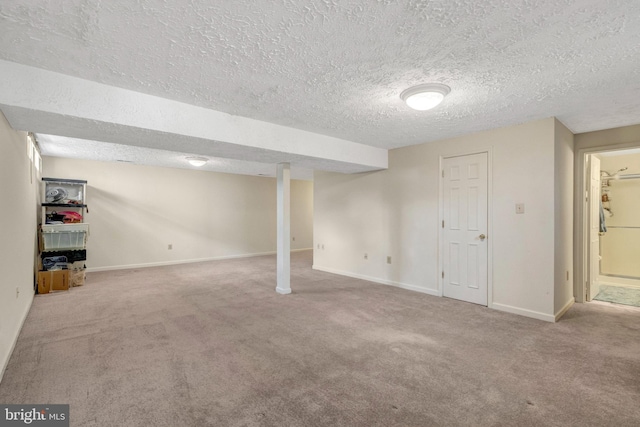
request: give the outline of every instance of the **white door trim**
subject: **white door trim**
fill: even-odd
[[[586,181],[587,177],[586,160],[586,155],[612,151],[616,151],[635,148],[640,148],[640,141],[637,142],[605,145],[578,149],[575,154],[574,180],[576,190],[574,196],[574,271],[574,293],[575,301],[581,303],[586,302],[586,283],[588,276],[589,260],[588,262],[589,250],[589,228],[586,199],[587,185]]]
[[[443,297],[444,287],[444,283],[441,274],[443,270],[444,236],[443,229],[441,225],[444,218],[444,181],[442,177],[443,163],[445,159],[450,158],[483,153],[487,153],[487,250],[487,307],[494,308],[493,303],[493,202],[493,158],[493,151],[492,147],[487,147],[482,149],[463,152],[457,152],[449,154],[441,154],[439,157],[439,168],[438,172],[439,190],[439,196],[438,222],[436,225],[438,229],[438,268],[436,280],[438,284],[438,296]]]
[[[587,275],[589,284],[585,297],[587,301],[591,301],[599,291],[600,261],[600,231],[602,226],[600,222],[601,201],[601,173],[600,159],[594,155],[589,155],[587,179],[589,179],[587,207],[589,227],[589,245],[588,249],[589,255],[589,266]],[[599,260],[596,263],[595,259]]]

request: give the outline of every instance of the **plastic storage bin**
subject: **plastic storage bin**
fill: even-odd
[[[43,202],[47,204],[59,204],[64,205],[69,204],[76,205],[80,205],[84,203],[86,181],[80,180],[74,180],[51,178],[42,178],[45,185],[45,190]]]
[[[83,223],[78,224],[43,225],[42,228],[44,251],[75,250],[82,249],[86,249],[86,245],[87,235],[89,231],[89,224]]]

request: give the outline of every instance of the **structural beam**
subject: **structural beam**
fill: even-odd
[[[11,84],[0,84],[0,108],[14,129],[46,134],[224,158],[273,164],[288,162],[300,167],[346,173],[357,173],[385,169],[389,166],[387,150],[342,139],[227,113],[86,80],[32,67],[0,60],[0,79]]]
[[[290,244],[291,240],[290,233],[290,163],[279,163],[277,166],[277,283],[276,292],[283,294],[291,294],[290,279]]]

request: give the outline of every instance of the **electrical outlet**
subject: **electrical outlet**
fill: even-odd
[[[391,256],[387,256],[387,264],[391,264],[392,262],[392,258]]]
[[[19,296],[20,291],[19,287],[16,287],[16,298],[20,297]]]
[[[364,255],[364,259],[367,260],[368,259],[368,255],[366,252]]]
[[[168,250],[172,250],[173,249],[173,245],[172,244],[168,244]]]
[[[518,203],[515,205],[516,209],[516,214],[524,214],[525,212],[525,207],[524,203]]]

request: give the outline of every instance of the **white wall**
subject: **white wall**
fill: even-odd
[[[640,237],[640,188],[640,179],[629,179],[627,180],[609,180],[610,186],[603,188],[607,193],[610,201],[603,204],[611,209],[613,216],[606,219],[608,230],[600,239],[601,245],[601,273],[628,276],[640,277]],[[624,167],[629,168],[621,174],[640,174],[640,154],[630,154],[622,156],[601,156],[601,169],[612,173]],[[615,228],[617,227],[639,227],[637,228]]]
[[[569,163],[569,138],[559,138],[564,142],[556,147],[556,119],[550,118],[534,122],[431,143],[397,149],[390,152],[390,168],[385,171],[354,175],[316,173],[314,183],[315,210],[314,225],[314,268],[370,279],[438,295],[438,255],[439,157],[471,152],[490,151],[492,166],[491,188],[492,196],[489,239],[493,262],[492,292],[489,296],[490,307],[551,321],[555,320],[556,266],[556,244],[562,252],[557,268],[563,272],[571,268],[571,256],[566,263],[571,239],[567,226],[570,222],[571,209],[567,208]],[[563,191],[556,196],[554,189],[556,160],[562,165]],[[515,203],[525,203],[525,215],[516,215]],[[562,226],[562,237],[555,238],[556,222]],[[557,288],[560,296],[565,297],[566,289],[564,283]],[[556,200],[563,208],[562,213],[555,217]],[[393,256],[391,265],[386,264],[387,255]],[[324,245],[325,249],[318,250],[316,245]],[[362,258],[366,251],[370,259]]]
[[[555,279],[554,310],[556,317],[562,314],[574,302],[573,275],[573,225],[574,215],[573,202],[574,182],[573,178],[574,172],[574,135],[559,121],[555,120],[554,126],[555,132],[555,179],[554,192],[555,214],[555,262],[554,275]]]
[[[87,246],[87,266],[93,270],[165,264],[275,252],[276,244],[276,179],[201,171],[49,157],[43,157],[43,177],[83,179],[88,181],[87,200],[89,211],[86,220],[90,225],[90,235]],[[290,245],[293,250],[312,247],[312,219],[305,216],[312,212],[312,187],[310,183],[292,181],[292,234],[297,240]],[[173,244],[173,250],[168,250],[168,244]]]
[[[401,274],[412,271],[386,264],[386,255],[398,255],[392,252],[391,230],[393,226],[389,218],[392,203],[388,202],[392,175],[391,170],[349,175],[314,171],[314,268],[375,280],[394,281],[412,284],[411,279],[403,278]],[[406,261],[400,257],[395,257],[397,263],[402,266]],[[416,229],[424,229],[420,224],[415,224]],[[364,259],[364,253],[368,253],[368,260]],[[413,254],[407,254],[407,259],[411,258]],[[397,222],[403,222],[401,217]]]
[[[0,112],[0,148],[3,152],[0,156],[0,199],[2,203],[0,210],[0,229],[2,236],[0,240],[0,270],[2,274],[0,281],[0,380],[3,374],[23,323],[27,315],[34,296],[34,276],[37,245],[37,227],[38,177],[36,171],[32,166],[28,154],[29,145],[26,133],[14,131],[9,125],[4,116]]]

